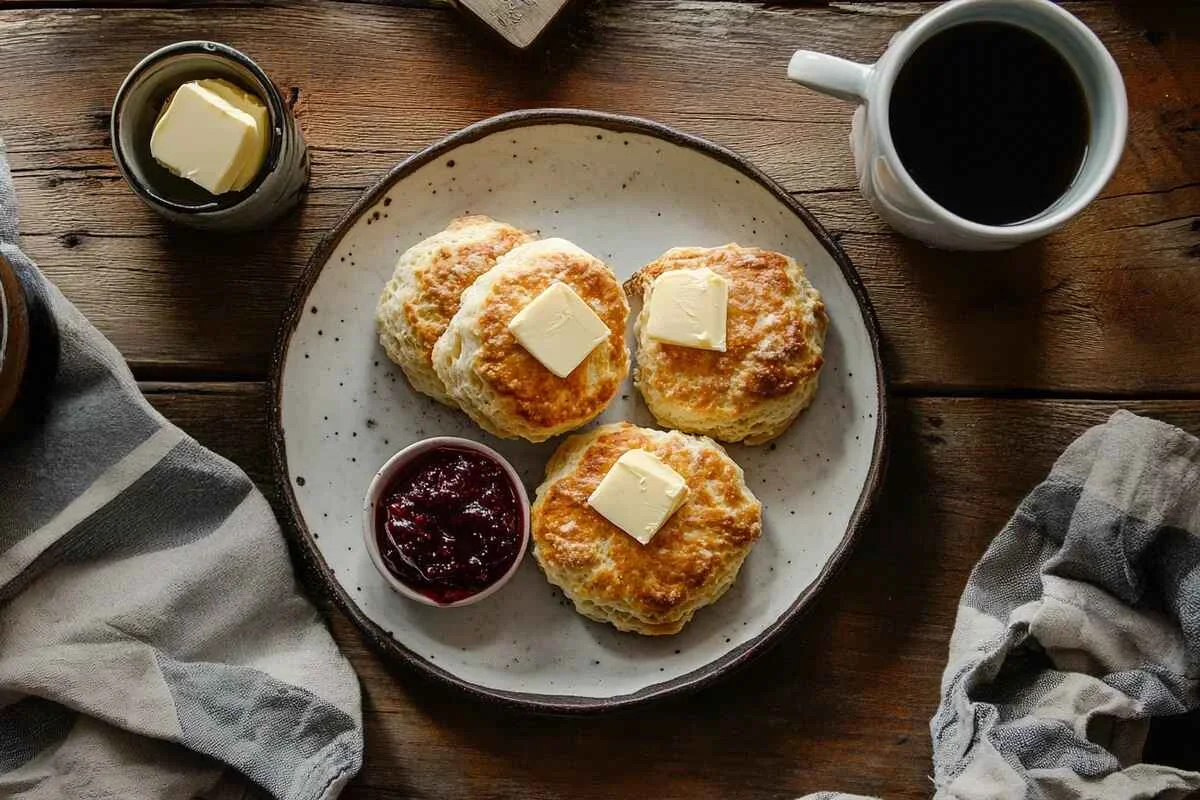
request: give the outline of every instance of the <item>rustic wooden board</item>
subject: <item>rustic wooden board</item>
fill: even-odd
[[[896,799],[929,797],[929,718],[933,712],[957,602],[970,569],[1020,500],[1045,474],[1061,450],[1080,433],[1122,407],[1163,419],[1200,434],[1200,400],[1114,402],[961,398],[903,398],[892,403],[892,459],[884,490],[873,516],[844,567],[780,645],[739,674],[698,695],[600,718],[552,720],[480,705],[409,671],[380,662],[347,619],[332,611],[332,631],[363,681],[367,750],[365,770],[346,793],[347,798],[428,798],[467,797],[605,800],[617,797],[774,799],[822,789],[836,789]],[[268,472],[263,383],[144,385],[154,405],[203,442],[225,453],[261,482]],[[235,434],[228,420],[240,420]]]
[[[877,305],[896,387],[906,391],[1046,391],[1081,394],[1200,393],[1200,338],[1193,333],[1200,305],[1200,14],[1186,8],[1167,14],[1133,5],[1069,4],[1109,44],[1125,72],[1131,103],[1131,134],[1125,161],[1102,199],[1059,234],[1009,254],[978,256],[930,251],[889,234],[856,194],[847,140],[850,108],[782,80],[790,50],[802,46],[867,60],[929,4],[838,3],[823,7],[766,7],[752,3],[631,0],[585,4],[565,32],[537,54],[519,56],[466,29],[447,8],[348,3],[233,3],[215,7],[1,9],[0,127],[17,170],[28,248],[60,286],[117,343],[142,378],[261,377],[286,298],[320,235],[362,190],[399,159],[462,125],[511,108],[551,105],[590,107],[650,116],[735,148],[800,197],[841,238]],[[121,77],[144,53],[171,40],[212,37],[248,50],[289,93],[313,150],[313,189],[303,209],[271,232],[216,240],[168,229],[133,197],[114,169],[107,146],[107,110]]]
[[[969,570],[1018,502],[1077,434],[1123,405],[1200,432],[1200,20],[1200,3],[1066,3],[1111,47],[1127,79],[1132,124],[1125,160],[1101,199],[1061,233],[1009,254],[969,255],[933,252],[890,234],[858,198],[848,149],[849,107],[791,85],[781,78],[791,50],[800,46],[867,61],[931,3],[686,0],[590,0],[535,51],[519,55],[470,27],[443,0],[224,0],[210,4],[170,0],[23,0],[0,4],[0,128],[16,171],[27,247],[56,282],[127,355],[139,376],[164,381],[227,378],[227,382],[143,383],[153,403],[197,438],[242,465],[275,503],[267,443],[265,377],[270,347],[288,296],[318,239],[363,190],[400,159],[462,125],[514,108],[561,105],[639,114],[708,137],[749,157],[819,215],[855,260],[879,312],[893,382],[891,467],[879,504],[847,564],[781,645],[738,675],[697,696],[598,719],[550,720],[481,706],[373,655],[347,619],[329,608],[333,633],[363,680],[368,752],[365,770],[344,795],[351,798],[779,798],[829,788],[897,799],[930,795],[928,730],[958,597]],[[108,108],[121,77],[145,53],[172,40],[211,37],[250,51],[287,92],[313,149],[313,186],[303,206],[271,232],[221,239],[170,229],[137,202],[115,170],[107,143]],[[999,399],[978,393],[1059,398]]]

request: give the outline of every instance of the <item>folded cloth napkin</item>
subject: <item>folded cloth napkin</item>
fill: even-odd
[[[198,444],[148,406],[119,354],[35,268],[18,247],[15,193],[4,152],[0,143],[0,253],[42,292],[59,327],[59,366],[41,422],[0,445],[0,797],[57,800],[65,798],[161,798],[270,796],[292,800],[335,797],[360,766],[362,751],[360,696],[355,676],[311,606],[298,592],[281,533],[267,503],[241,470]]]
[[[1025,499],[973,571],[961,600],[942,683],[940,707],[931,722],[936,798],[1095,798],[1099,800],[1182,797],[1200,788],[1200,773],[1140,762],[1151,718],[1181,714],[1200,705],[1200,441],[1177,428],[1120,410],[1105,424],[1090,429],[1066,450],[1045,480]],[[825,793],[809,797],[822,800],[850,796]]]

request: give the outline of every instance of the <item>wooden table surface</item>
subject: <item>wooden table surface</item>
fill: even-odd
[[[841,242],[861,274],[879,315],[891,380],[891,465],[882,496],[847,563],[778,647],[718,686],[700,694],[610,716],[568,720],[530,716],[483,706],[376,657],[343,615],[329,611],[334,634],[362,678],[367,748],[364,770],[345,795],[356,798],[781,798],[825,788],[911,799],[931,794],[929,728],[958,598],[969,570],[1018,502],[1073,437],[1122,406],[1200,431],[1200,4],[1067,3],[1109,46],[1126,77],[1131,126],[1123,164],[1100,198],[1058,234],[1008,253],[980,255],[934,252],[890,233],[858,196],[847,142],[851,108],[783,80],[787,58],[797,46],[868,61],[931,3],[746,3],[717,0],[582,0],[544,47],[524,56],[511,53],[441,2],[53,1],[0,4],[0,128],[15,168],[26,248],[55,282],[123,352],[154,404],[202,442],[237,461],[273,497],[266,436],[265,378],[271,348],[287,299],[317,241],[360,192],[400,159],[465,124],[511,109],[544,106],[585,107],[647,116],[725,145],[746,156],[807,205]],[[140,204],[115,169],[108,141],[109,107],[121,78],[147,51],[189,37],[220,40],[249,52],[287,92],[312,150],[312,187],[302,208],[269,232],[219,237],[172,229]]]

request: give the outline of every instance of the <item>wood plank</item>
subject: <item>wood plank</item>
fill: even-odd
[[[344,616],[332,611],[332,632],[362,678],[365,695],[366,767],[344,796],[371,799],[470,797],[600,800],[616,797],[767,799],[829,788],[903,800],[929,797],[929,726],[958,599],[970,569],[1023,496],[1043,477],[1061,450],[1084,430],[1122,406],[1200,432],[1200,400],[1116,402],[961,398],[901,398],[892,403],[891,464],[879,505],[845,566],[778,647],[719,685],[694,696],[600,718],[552,719],[509,712],[472,702],[401,667],[384,665]],[[202,442],[224,450],[261,481],[268,471],[263,384],[165,385],[146,386],[152,402]],[[231,435],[228,419],[239,419],[237,434]]]
[[[237,242],[252,242],[249,234],[226,239],[227,245],[241,254],[239,258],[214,259],[203,234],[173,230],[169,235],[142,239],[144,246],[131,250],[122,236],[25,236],[26,249],[60,287],[71,286],[70,297],[133,363],[141,378],[172,379],[204,375],[214,377],[262,377],[275,337],[270,325],[247,324],[247,319],[280,318],[303,262],[297,253],[310,251],[319,237],[310,234],[293,237],[273,237],[240,247]],[[153,346],[154,341],[172,341],[171,348]]]
[[[1008,253],[967,255],[936,252],[887,233],[878,219],[864,214],[860,196],[849,190],[799,196],[837,235],[869,287],[883,330],[895,385],[906,390],[979,389],[1053,389],[1084,393],[1194,393],[1200,389],[1200,341],[1193,324],[1200,313],[1200,240],[1192,214],[1200,210],[1200,184],[1171,191],[1102,198],[1064,233]],[[260,376],[266,371],[275,331],[294,284],[315,244],[357,196],[359,188],[320,188],[309,194],[300,212],[283,220],[273,235],[246,234],[220,240],[171,228],[143,210],[121,181],[99,178],[91,170],[70,170],[64,178],[33,171],[17,175],[28,218],[47,226],[27,231],[24,244],[43,268],[119,347],[142,377],[215,376]],[[34,191],[38,183],[52,180],[84,187],[55,194]]]
[[[58,284],[120,347],[141,377],[262,376],[286,299],[318,238],[362,190],[402,157],[467,122],[512,108],[551,105],[595,107],[650,116],[713,139],[748,156],[799,197],[842,239],[876,302],[897,386],[909,390],[1200,393],[1200,339],[1192,331],[1200,305],[1200,184],[1199,27],[1185,10],[1164,21],[1145,9],[1068,3],[1112,48],[1126,75],[1131,103],[1131,135],[1124,163],[1103,199],[1059,234],[1010,254],[980,256],[934,252],[891,235],[857,195],[846,141],[850,107],[783,81],[785,59],[799,45],[866,61],[928,4],[843,3],[785,8],[744,3],[637,0],[619,4],[584,4],[565,34],[536,56],[519,57],[466,30],[447,9],[337,3],[223,3],[217,8],[77,9],[1,10],[0,120],[17,174],[28,249]],[[169,228],[136,200],[114,169],[107,141],[108,106],[122,76],[143,54],[183,33],[227,41],[252,53],[297,100],[297,112],[313,150],[313,188],[303,209],[269,233],[216,240]]]
[[[752,4],[679,2],[639,4],[593,4],[541,65],[464,33],[454,14],[444,10],[296,2],[238,7],[104,11],[73,9],[5,12],[6,85],[23,87],[33,74],[48,92],[13,91],[1,118],[12,151],[107,149],[107,116],[113,93],[126,71],[151,47],[181,30],[246,47],[283,86],[300,90],[301,117],[310,143],[344,150],[406,153],[466,123],[514,108],[561,104],[626,111],[679,125],[745,152],[790,190],[852,186],[853,172],[844,141],[849,106],[780,80],[792,48],[807,47],[865,61],[878,56],[891,36],[932,4],[905,4],[887,13],[847,13],[873,10],[878,4],[839,3],[833,8],[763,9]],[[1131,147],[1139,168],[1124,170],[1110,190],[1163,189],[1194,180],[1195,137],[1179,141],[1194,93],[1196,32],[1183,27],[1172,63],[1138,30],[1139,13],[1102,4],[1067,4],[1101,35],[1125,68],[1134,120]],[[280,30],[305,31],[303,48],[276,34]],[[835,143],[820,159],[811,158],[815,146]],[[104,38],[106,48],[88,48],[94,36]],[[1176,26],[1197,17],[1184,9]]]

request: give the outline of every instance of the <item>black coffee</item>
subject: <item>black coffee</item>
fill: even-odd
[[[1083,90],[1074,71],[1057,50],[1039,36],[1020,27],[1004,23],[978,22],[951,27],[920,45],[900,71],[894,85],[889,108],[891,133],[900,159],[916,183],[939,204],[959,216],[982,224],[1001,225],[1027,220],[1051,206],[1072,183],[1083,160],[1089,136],[1089,116]]]

